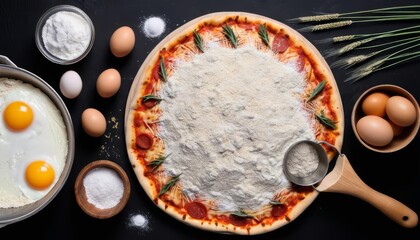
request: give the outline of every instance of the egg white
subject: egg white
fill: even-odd
[[[19,203],[14,203],[14,205],[23,205],[38,200],[47,194],[55,184],[63,170],[67,153],[67,136],[64,122],[59,111],[51,100],[41,91],[30,84],[24,83],[20,81],[8,79],[0,79],[0,152],[1,156],[0,163],[0,207],[7,205],[7,202],[13,199],[19,199]],[[32,109],[34,116],[32,124],[26,129],[18,132],[9,130],[4,121],[3,114],[5,107],[12,102],[17,100],[26,102]],[[53,168],[55,173],[55,178],[53,182],[47,189],[41,190],[37,190],[30,187],[25,179],[25,174],[26,168],[31,162],[37,160],[43,160],[50,164]]]

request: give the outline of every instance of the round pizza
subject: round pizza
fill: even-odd
[[[318,194],[311,186],[297,186],[288,181],[283,172],[283,160],[285,152],[294,143],[301,140],[325,141],[341,150],[344,130],[343,110],[339,92],[332,73],[327,64],[315,47],[296,31],[284,24],[263,16],[240,12],[220,12],[203,16],[186,23],[163,39],[148,56],[135,77],[127,101],[125,116],[125,131],[128,156],[140,184],[156,205],[176,219],[198,228],[211,231],[249,235],[272,231],[296,219],[313,201]],[[324,146],[330,158],[335,155],[332,147]]]

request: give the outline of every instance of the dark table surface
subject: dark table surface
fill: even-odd
[[[131,83],[148,53],[168,34],[186,22],[207,13],[222,11],[243,11],[263,15],[288,24],[295,29],[303,26],[286,21],[299,16],[312,15],[316,12],[347,12],[373,8],[400,5],[412,5],[419,1],[376,1],[354,0],[350,1],[328,0],[305,1],[301,0],[259,0],[227,1],[211,0],[205,1],[187,0],[183,1],[87,0],[60,1],[50,0],[36,1],[4,0],[0,2],[0,54],[9,57],[16,65],[37,75],[49,83],[58,92],[59,77],[67,70],[75,70],[82,76],[83,88],[80,96],[71,100],[63,97],[73,119],[76,142],[76,152],[73,166],[66,184],[50,204],[32,217],[0,229],[0,239],[31,237],[38,239],[238,239],[245,236],[222,235],[193,228],[174,219],[155,206],[142,189],[129,163],[124,143],[124,110]],[[342,152],[346,154],[358,175],[371,187],[401,201],[420,214],[420,140],[417,136],[407,147],[397,152],[385,154],[374,152],[363,147],[357,140],[351,128],[350,118],[353,105],[362,92],[379,84],[394,84],[409,90],[416,99],[420,99],[419,61],[415,60],[386,70],[380,71],[355,84],[344,82],[349,71],[337,68],[332,69],[340,91],[345,113],[345,131]],[[296,220],[277,230],[250,238],[257,239],[365,239],[372,238],[420,239],[420,226],[408,230],[391,221],[371,205],[351,196],[333,193],[321,193],[309,207]],[[79,7],[90,16],[96,29],[96,38],[93,48],[87,57],[79,63],[63,66],[52,63],[43,57],[35,45],[34,37],[36,22],[46,10],[58,4],[69,4]],[[126,171],[132,184],[132,192],[126,208],[113,218],[102,220],[91,218],[78,207],[74,194],[74,185],[77,174],[87,164],[98,159],[108,159],[120,164]],[[302,33],[309,40],[324,54],[331,44],[321,44],[316,41],[341,34],[375,32],[417,22],[382,23],[359,23],[341,30],[313,33],[308,32]],[[120,59],[114,58],[109,49],[109,39],[113,31],[124,24],[135,29],[136,39],[135,48],[129,56]],[[104,114],[108,122],[107,135],[117,136],[93,138],[84,133],[80,121],[82,111],[89,107],[95,107]],[[98,75],[104,70],[111,67],[118,69],[122,76],[122,86],[113,98],[103,99],[96,92],[95,85]],[[167,25],[165,32],[158,38],[148,39],[142,32],[141,23],[150,16],[162,17]],[[142,214],[148,221],[147,228],[129,226],[132,214]],[[326,58],[327,62],[331,63],[338,59]],[[111,121],[112,117],[116,118],[118,125]]]

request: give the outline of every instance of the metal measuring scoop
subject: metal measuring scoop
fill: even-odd
[[[294,144],[286,151],[283,166],[284,173],[289,180],[297,185],[308,186],[312,185],[317,192],[333,192],[346,194],[356,197],[369,203],[379,210],[392,220],[404,227],[409,228],[414,228],[418,222],[418,216],[414,211],[402,203],[393,198],[383,194],[373,189],[363,182],[355,172],[346,156],[338,151],[334,146],[326,142],[317,142],[305,140]],[[290,172],[287,166],[292,157],[292,153],[300,144],[307,144],[307,147],[312,147],[315,151],[318,158],[318,166],[316,170],[304,177],[297,177]],[[323,147],[319,144],[326,144],[335,149],[338,154],[334,168],[327,174],[329,162],[327,154]]]
[[[324,178],[327,173],[329,163],[327,155],[323,147],[317,142],[306,140],[302,140],[304,141],[299,141],[290,146],[286,152],[285,157],[283,163],[283,169],[286,176],[290,181],[298,185],[303,186],[309,186],[313,185],[317,183]],[[318,164],[315,170],[303,176],[294,174],[289,165],[292,161],[295,162],[297,161],[293,158],[296,158],[295,153],[300,147],[303,147],[310,148],[316,153],[315,156],[318,160]],[[302,163],[300,164],[305,164],[303,159],[296,159]],[[303,156],[306,157],[311,157],[309,156]]]

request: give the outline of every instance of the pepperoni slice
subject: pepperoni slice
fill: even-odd
[[[303,55],[299,54],[296,60],[296,65],[297,69],[299,72],[303,71],[305,64],[305,59]]]
[[[140,133],[136,138],[136,145],[140,148],[145,150],[150,149],[153,144],[153,139],[149,134],[145,133]]]
[[[145,101],[142,102],[142,104],[147,108],[152,108],[157,105],[157,101],[152,99]]]
[[[247,225],[249,222],[250,224],[250,218],[237,216],[232,214],[230,216],[229,214],[229,219],[230,223],[236,226],[241,227]]]
[[[287,205],[283,204],[278,204],[280,205],[275,205],[272,207],[271,214],[274,217],[281,217],[285,215],[288,209]]]
[[[140,127],[143,123],[143,120],[139,119],[140,118],[135,118],[134,123],[134,124],[136,127]]]
[[[273,40],[272,45],[272,50],[276,53],[282,53],[286,51],[289,48],[290,44],[288,38],[284,37],[285,36],[276,35]]]
[[[207,217],[207,208],[202,203],[198,202],[190,202],[185,205],[185,208],[188,214],[189,215],[193,218],[198,219],[202,219],[206,217]]]
[[[152,71],[153,78],[158,81],[160,78],[159,70],[160,66],[159,64],[156,64]]]

